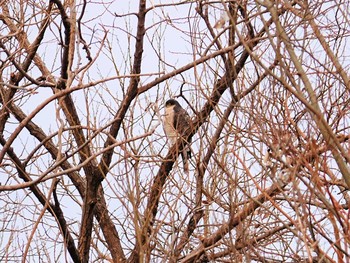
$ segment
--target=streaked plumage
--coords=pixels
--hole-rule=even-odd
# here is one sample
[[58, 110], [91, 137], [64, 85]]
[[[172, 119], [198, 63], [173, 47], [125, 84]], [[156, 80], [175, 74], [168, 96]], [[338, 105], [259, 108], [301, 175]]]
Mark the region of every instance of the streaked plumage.
[[[191, 121], [190, 117], [186, 111], [181, 106], [175, 99], [171, 99], [166, 102], [165, 107], [164, 129], [167, 136], [171, 145], [173, 145], [178, 139], [182, 137], [185, 133], [191, 126]], [[187, 145], [181, 153], [182, 159], [183, 159], [184, 167], [185, 172], [188, 172], [189, 168], [188, 163], [189, 158], [191, 157], [191, 153], [190, 149]]]

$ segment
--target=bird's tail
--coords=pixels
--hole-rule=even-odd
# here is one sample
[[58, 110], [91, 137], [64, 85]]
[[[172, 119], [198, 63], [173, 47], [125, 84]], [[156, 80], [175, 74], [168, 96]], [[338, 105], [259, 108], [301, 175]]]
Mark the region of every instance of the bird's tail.
[[191, 151], [189, 147], [187, 145], [183, 150], [181, 154], [183, 162], [184, 168], [185, 173], [189, 173], [189, 160], [191, 157]]

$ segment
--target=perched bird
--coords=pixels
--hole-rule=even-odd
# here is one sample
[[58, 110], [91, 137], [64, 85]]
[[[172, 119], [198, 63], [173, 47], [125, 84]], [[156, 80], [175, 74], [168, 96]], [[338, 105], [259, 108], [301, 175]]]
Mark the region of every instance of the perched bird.
[[[166, 135], [169, 141], [172, 146], [179, 138], [183, 137], [185, 133], [191, 126], [192, 121], [188, 113], [181, 106], [175, 99], [170, 99], [166, 102], [165, 107], [164, 128]], [[189, 168], [188, 160], [191, 156], [191, 152], [189, 147], [187, 144], [181, 153], [184, 165], [184, 171], [188, 174]]]

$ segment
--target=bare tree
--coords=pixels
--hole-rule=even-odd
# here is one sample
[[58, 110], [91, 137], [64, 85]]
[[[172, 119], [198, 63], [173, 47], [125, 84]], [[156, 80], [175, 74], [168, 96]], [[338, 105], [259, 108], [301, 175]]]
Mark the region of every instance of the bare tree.
[[[220, 1], [60, 1], [9, 1], [1, 0], [0, 67], [0, 160], [1, 262], [264, 262], [347, 262], [350, 257], [349, 214], [350, 162], [349, 131], [349, 58], [350, 17], [347, 1]], [[165, 100], [175, 97], [191, 115], [193, 125], [172, 145], [168, 144], [162, 128]], [[189, 173], [184, 172], [180, 153], [189, 145], [192, 153]]]

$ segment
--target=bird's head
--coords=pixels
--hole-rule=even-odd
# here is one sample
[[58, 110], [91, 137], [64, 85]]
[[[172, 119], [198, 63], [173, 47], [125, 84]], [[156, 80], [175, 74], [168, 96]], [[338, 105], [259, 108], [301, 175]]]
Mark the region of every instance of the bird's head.
[[180, 104], [174, 99], [168, 99], [170, 100], [166, 101], [165, 106], [166, 108], [176, 106], [180, 106]]

